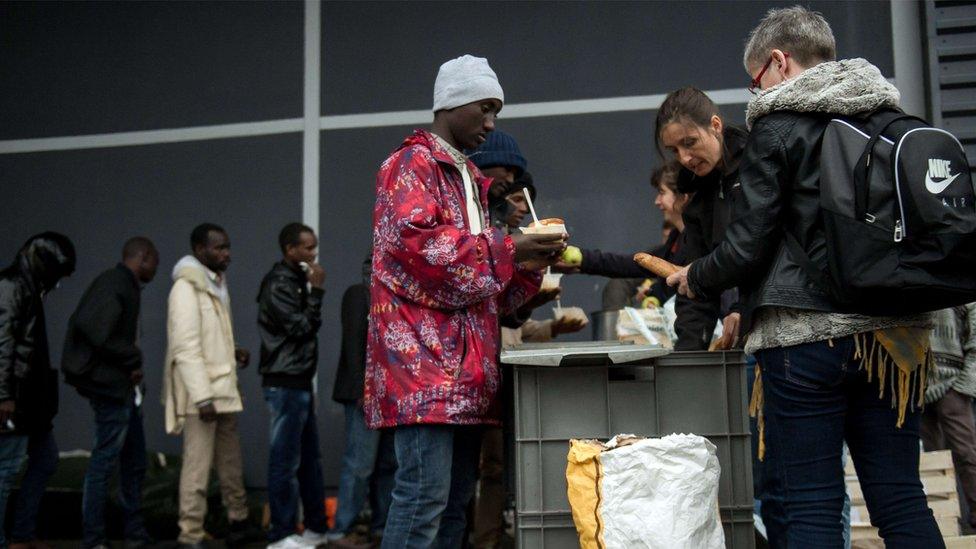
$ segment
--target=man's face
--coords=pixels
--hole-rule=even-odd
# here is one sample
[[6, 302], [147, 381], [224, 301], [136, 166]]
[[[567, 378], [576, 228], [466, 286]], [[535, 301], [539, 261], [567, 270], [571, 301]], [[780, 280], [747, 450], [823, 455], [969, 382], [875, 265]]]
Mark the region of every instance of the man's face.
[[147, 284], [152, 281], [156, 274], [159, 262], [159, 256], [157, 250], [151, 250], [144, 254], [141, 262], [138, 276], [139, 280], [142, 284]]
[[447, 120], [453, 139], [460, 149], [474, 149], [485, 142], [488, 133], [494, 130], [495, 120], [503, 105], [498, 99], [486, 99], [457, 107], [447, 111]]
[[482, 174], [493, 179], [489, 192], [493, 196], [498, 197], [506, 194], [515, 180], [515, 170], [509, 167], [503, 166], [492, 166], [492, 167], [481, 169]]
[[194, 251], [194, 254], [200, 262], [212, 271], [219, 273], [226, 271], [231, 261], [230, 251], [231, 247], [229, 237], [227, 234], [217, 231], [209, 231], [207, 243], [205, 246], [197, 246]]
[[298, 243], [286, 246], [285, 258], [294, 263], [305, 262], [310, 264], [315, 262], [317, 254], [318, 241], [316, 237], [313, 233], [305, 231], [300, 233]]
[[514, 193], [508, 195], [506, 199], [512, 207], [512, 211], [505, 221], [507, 226], [513, 229], [519, 227], [522, 223], [529, 210], [525, 195], [525, 188]]

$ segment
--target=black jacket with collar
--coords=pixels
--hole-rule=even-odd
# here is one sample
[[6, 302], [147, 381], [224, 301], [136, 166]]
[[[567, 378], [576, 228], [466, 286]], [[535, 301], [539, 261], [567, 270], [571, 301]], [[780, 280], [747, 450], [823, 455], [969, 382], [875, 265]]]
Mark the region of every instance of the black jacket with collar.
[[257, 300], [259, 308], [258, 322], [261, 341], [259, 373], [264, 376], [263, 385], [310, 390], [317, 365], [318, 355], [318, 331], [321, 325], [321, 307], [324, 290], [314, 287], [309, 290], [306, 274], [282, 261], [275, 264], [263, 279]]
[[[0, 272], [0, 401], [15, 400], [16, 410], [12, 419], [15, 433], [28, 434], [49, 430], [58, 410], [58, 374], [50, 365], [49, 350], [40, 284], [33, 277], [26, 257], [20, 254], [15, 263]], [[0, 432], [8, 432], [6, 426], [0, 426]]]
[[[723, 130], [723, 168], [714, 170], [708, 176], [698, 177], [684, 167], [679, 172], [678, 186], [682, 193], [695, 193], [682, 214], [685, 229], [682, 234], [683, 241], [681, 245], [684, 261], [690, 262], [705, 256], [715, 250], [723, 240], [730, 222], [742, 205], [740, 179], [740, 167], [749, 133], [741, 128], [729, 125]], [[719, 318], [730, 312], [743, 312], [738, 304], [723, 306], [721, 292], [709, 294], [707, 299], [692, 300], [678, 295], [675, 306], [677, 319], [674, 327], [678, 337], [675, 349], [684, 351], [708, 349], [716, 323]], [[724, 301], [737, 301], [734, 296]]]
[[790, 231], [814, 263], [825, 265], [826, 241], [820, 213], [820, 146], [825, 127], [834, 116], [861, 118], [881, 108], [896, 108], [898, 94], [875, 67], [862, 58], [824, 63], [807, 70], [795, 79], [770, 90], [751, 102], [747, 116], [753, 123], [740, 170], [742, 211], [726, 230], [726, 237], [712, 253], [691, 265], [688, 277], [690, 289], [699, 296], [714, 297], [724, 289], [736, 286], [750, 295], [750, 307], [771, 306], [829, 312], [840, 312], [829, 300], [825, 292], [814, 284], [784, 243], [784, 231]]
[[134, 387], [131, 382], [131, 372], [142, 367], [143, 359], [141, 351], [137, 346], [141, 288], [133, 272], [121, 264], [100, 274], [91, 284], [83, 295], [74, 313], [69, 319], [61, 365], [67, 383], [75, 387], [82, 396], [124, 401], [132, 397]]
[[334, 401], [342, 403], [352, 403], [363, 397], [365, 376], [366, 354], [366, 345], [370, 299], [369, 285], [362, 283], [350, 286], [344, 293], [341, 306], [341, 325], [342, 329], [341, 348], [332, 397]]

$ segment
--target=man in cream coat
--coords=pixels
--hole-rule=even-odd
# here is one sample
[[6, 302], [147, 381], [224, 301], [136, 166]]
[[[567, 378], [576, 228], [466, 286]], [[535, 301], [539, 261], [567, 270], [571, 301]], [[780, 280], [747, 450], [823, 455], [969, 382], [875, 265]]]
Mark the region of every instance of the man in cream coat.
[[183, 435], [183, 462], [179, 490], [179, 543], [181, 548], [202, 548], [205, 535], [203, 526], [207, 508], [206, 495], [211, 466], [215, 465], [219, 479], [223, 503], [227, 510], [231, 530], [225, 542], [230, 546], [242, 544], [253, 536], [247, 524], [248, 510], [242, 475], [242, 460], [236, 415], [243, 410], [237, 380], [237, 366], [246, 366], [249, 359], [248, 351], [235, 348], [225, 271], [230, 264], [230, 240], [225, 230], [216, 225], [205, 223], [195, 228], [191, 235], [192, 254], [182, 258], [173, 269], [174, 283], [169, 296], [167, 327], [168, 343], [163, 396], [166, 412], [166, 429], [169, 434]]

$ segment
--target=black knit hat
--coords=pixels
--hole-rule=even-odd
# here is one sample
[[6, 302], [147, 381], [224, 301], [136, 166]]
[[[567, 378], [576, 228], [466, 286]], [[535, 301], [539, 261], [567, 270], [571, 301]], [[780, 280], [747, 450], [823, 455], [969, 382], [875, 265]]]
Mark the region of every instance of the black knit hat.
[[515, 139], [511, 135], [498, 130], [489, 133], [486, 141], [473, 151], [468, 151], [468, 158], [480, 169], [501, 166], [515, 168], [517, 178], [527, 169], [527, 162], [521, 152]]

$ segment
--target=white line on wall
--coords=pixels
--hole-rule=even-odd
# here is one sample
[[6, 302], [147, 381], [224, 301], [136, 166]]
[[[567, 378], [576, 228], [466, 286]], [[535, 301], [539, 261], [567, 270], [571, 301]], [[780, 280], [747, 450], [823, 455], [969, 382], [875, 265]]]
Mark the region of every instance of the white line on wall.
[[[306, 130], [307, 117], [266, 121], [141, 131], [0, 141], [0, 154], [5, 154], [142, 145], [301, 132]], [[502, 112], [502, 119], [509, 119], [653, 110], [660, 106], [666, 94], [526, 103], [506, 105]], [[326, 130], [420, 125], [430, 123], [433, 114], [428, 110], [399, 111], [323, 116], [319, 118], [319, 129]], [[745, 104], [751, 96], [742, 88], [705, 91], [719, 105]], [[310, 102], [307, 97], [304, 108], [306, 115], [310, 114]], [[311, 85], [306, 75], [306, 94]], [[306, 138], [305, 147], [310, 145]]]

